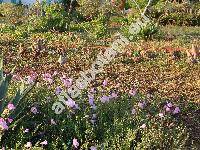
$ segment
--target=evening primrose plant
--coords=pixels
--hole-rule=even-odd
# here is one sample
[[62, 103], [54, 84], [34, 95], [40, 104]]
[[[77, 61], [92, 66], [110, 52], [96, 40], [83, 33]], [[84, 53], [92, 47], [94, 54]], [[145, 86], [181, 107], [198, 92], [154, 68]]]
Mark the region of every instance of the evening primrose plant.
[[23, 82], [20, 87], [19, 87], [17, 92], [13, 98], [11, 98], [11, 101], [8, 97], [8, 89], [12, 79], [12, 74], [14, 70], [14, 69], [12, 70], [10, 74], [4, 75], [3, 70], [3, 59], [4, 58], [0, 57], [0, 140], [3, 135], [5, 130], [8, 130], [11, 125], [17, 123], [17, 120], [14, 119], [20, 114], [21, 110], [19, 110], [17, 106], [19, 105], [21, 101], [32, 88], [33, 88], [34, 84], [29, 85], [26, 89], [25, 87], [25, 83]]

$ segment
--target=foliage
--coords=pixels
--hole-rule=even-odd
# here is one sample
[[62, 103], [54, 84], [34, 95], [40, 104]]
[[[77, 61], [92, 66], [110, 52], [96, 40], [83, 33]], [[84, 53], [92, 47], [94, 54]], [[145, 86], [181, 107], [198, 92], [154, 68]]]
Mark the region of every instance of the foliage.
[[135, 40], [143, 39], [145, 40], [149, 40], [153, 39], [153, 35], [154, 37], [157, 33], [158, 35], [160, 31], [159, 32], [159, 27], [157, 23], [151, 21], [149, 22], [144, 24], [137, 29], [140, 31], [136, 31], [139, 33], [133, 35], [131, 34], [130, 34], [129, 30], [129, 26], [122, 27], [122, 32], [128, 37], [133, 36], [133, 40], [132, 38], [133, 42]]
[[101, 14], [97, 17], [97, 18], [89, 22], [85, 22], [77, 24], [73, 24], [70, 29], [73, 30], [79, 31], [86, 32], [92, 37], [96, 39], [98, 39], [104, 37], [106, 35], [108, 26], [107, 24], [108, 22], [108, 18], [105, 16]]
[[[69, 27], [70, 20], [69, 16], [62, 6], [57, 4], [52, 4], [54, 5], [45, 5], [44, 8], [44, 15], [38, 18], [39, 17], [36, 17], [32, 18], [29, 22], [31, 27], [32, 26], [38, 33], [39, 31], [42, 32], [52, 30], [60, 31], [64, 31], [68, 30], [68, 25]], [[32, 24], [32, 21], [34, 21], [34, 24]]]
[[[42, 6], [37, 4], [29, 8], [28, 14], [17, 18], [16, 22], [22, 19], [21, 23], [9, 22], [1, 23], [0, 49], [4, 54], [4, 71], [0, 70], [0, 91], [4, 104], [2, 110], [0, 121], [0, 127], [4, 127], [0, 144], [0, 148], [11, 149], [91, 149], [112, 149], [190, 149], [199, 149], [199, 99], [199, 60], [195, 63], [188, 63], [185, 50], [190, 48], [193, 39], [199, 40], [199, 27], [158, 26], [156, 22], [168, 11], [168, 5], [164, 5], [163, 1], [154, 1], [155, 5], [148, 11], [153, 12], [149, 17], [156, 18], [142, 27], [139, 32], [125, 48], [123, 53], [117, 54], [110, 63], [104, 66], [102, 72], [98, 74], [86, 89], [82, 90], [78, 98], [64, 99], [61, 103], [64, 107], [62, 114], [56, 115], [52, 108], [53, 104], [59, 101], [59, 95], [61, 91], [67, 92], [82, 72], [89, 69], [99, 54], [105, 54], [105, 49], [117, 38], [113, 36], [120, 27], [127, 37], [131, 37], [128, 26], [137, 19], [140, 14], [131, 1], [126, 4], [126, 8], [134, 7], [132, 14], [125, 15], [117, 11], [108, 3], [101, 4], [96, 1], [90, 1], [82, 0], [82, 5], [76, 13], [69, 13], [59, 4], [48, 5], [43, 2]], [[177, 11], [179, 16], [177, 22], [181, 23], [183, 16], [182, 8], [178, 9], [170, 5], [173, 10], [169, 13], [174, 16]], [[2, 72], [7, 72], [16, 65], [15, 73], [1, 75]], [[29, 92], [22, 81], [29, 85], [31, 90], [25, 98], [22, 92]], [[142, 9], [148, 1], [139, 0], [139, 4]], [[11, 14], [15, 14], [15, 7], [19, 7], [13, 5]], [[37, 79], [37, 85], [32, 89], [35, 79]], [[117, 23], [119, 27], [113, 28], [113, 23]], [[179, 55], [178, 59], [174, 59], [175, 54]], [[83, 18], [78, 19], [79, 12]], [[17, 94], [13, 97], [17, 87]], [[103, 43], [99, 47], [98, 42]], [[160, 36], [158, 41], [156, 36]]]
[[200, 4], [200, 3], [191, 4], [185, 3], [181, 4], [177, 4], [162, 2], [161, 2], [156, 5], [154, 5], [151, 9], [151, 17], [158, 19], [159, 19], [160, 24], [164, 25], [171, 24], [178, 25], [183, 26], [181, 25], [194, 26], [199, 26], [200, 24], [200, 16], [198, 7]]
[[[21, 113], [21, 109], [18, 108], [18, 106], [22, 100], [31, 89], [32, 89], [33, 85], [31, 85], [27, 88], [25, 88], [24, 82], [19, 88], [19, 89], [14, 97], [8, 102], [8, 88], [10, 84], [12, 77], [11, 73], [5, 76], [3, 73], [3, 60], [4, 59], [0, 58], [0, 118], [1, 116], [0, 121], [0, 141], [6, 129], [7, 131], [9, 128], [9, 126], [12, 126], [17, 123], [16, 117]], [[13, 72], [14, 71], [10, 72], [13, 73]]]

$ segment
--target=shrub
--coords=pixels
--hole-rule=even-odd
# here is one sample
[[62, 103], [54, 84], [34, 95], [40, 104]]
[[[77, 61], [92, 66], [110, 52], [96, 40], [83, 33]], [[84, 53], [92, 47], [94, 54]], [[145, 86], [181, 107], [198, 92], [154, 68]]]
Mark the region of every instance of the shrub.
[[33, 15], [30, 19], [28, 23], [30, 27], [31, 29], [32, 27], [32, 31], [43, 32], [50, 31], [48, 30], [64, 31], [68, 30], [68, 29], [70, 22], [70, 18], [68, 14], [61, 5], [57, 4], [53, 4], [51, 5], [44, 5], [43, 15], [38, 17], [38, 16]]

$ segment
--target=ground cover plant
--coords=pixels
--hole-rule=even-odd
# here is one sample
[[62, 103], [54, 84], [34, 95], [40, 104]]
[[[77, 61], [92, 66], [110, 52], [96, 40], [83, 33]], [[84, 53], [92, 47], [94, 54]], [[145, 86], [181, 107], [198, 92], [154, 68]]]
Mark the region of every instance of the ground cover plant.
[[108, 64], [104, 68], [78, 97], [73, 99], [65, 99], [65, 108], [62, 114], [57, 115], [52, 109], [53, 104], [59, 100], [59, 95], [62, 91], [66, 92], [80, 76], [80, 73], [90, 69], [92, 64], [100, 53], [104, 53], [114, 40], [118, 38], [118, 31], [128, 38], [130, 36], [129, 29], [130, 24], [140, 17], [139, 6], [142, 11], [149, 1], [138, 0], [138, 6], [133, 1], [119, 1], [105, 2], [80, 0], [73, 6], [66, 1], [51, 4], [45, 3], [36, 3], [28, 7], [9, 3], [0, 3], [0, 50], [1, 54], [0, 69], [0, 149], [7, 149], [88, 149], [93, 150], [100, 149], [141, 150], [150, 149], [178, 150], [192, 149], [196, 150], [200, 149], [200, 64], [200, 38], [199, 15], [200, 7], [199, 2], [192, 1], [188, 3], [163, 1], [154, 1], [147, 11], [148, 16], [152, 21], [142, 28], [138, 34], [134, 36], [130, 43]]

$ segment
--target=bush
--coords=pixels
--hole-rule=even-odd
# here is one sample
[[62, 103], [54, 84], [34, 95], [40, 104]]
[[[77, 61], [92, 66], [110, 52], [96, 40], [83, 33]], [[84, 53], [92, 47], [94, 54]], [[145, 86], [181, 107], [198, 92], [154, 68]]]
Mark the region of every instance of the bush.
[[[159, 28], [157, 23], [150, 21], [152, 22], [149, 22], [143, 25], [143, 26], [139, 28], [139, 32], [137, 34], [133, 35], [133, 42], [135, 40], [143, 39], [145, 40], [149, 40], [153, 39], [154, 35], [155, 35], [159, 33]], [[129, 38], [131, 36], [132, 36], [132, 34], [130, 34], [129, 30], [129, 26], [124, 26], [126, 27], [122, 27], [122, 29], [121, 29], [125, 36]]]
[[159, 19], [159, 23], [163, 25], [171, 24], [176, 25], [183, 26], [181, 25], [194, 26], [199, 26], [200, 24], [200, 18], [199, 7], [200, 3], [190, 4], [185, 3], [181, 4], [168, 3], [164, 2], [161, 2], [156, 5], [153, 6], [150, 11], [151, 11], [151, 14], [150, 14], [152, 18]]
[[104, 15], [101, 14], [93, 20], [89, 22], [85, 22], [77, 24], [72, 24], [70, 28], [70, 30], [75, 31], [83, 32], [87, 32], [91, 37], [97, 39], [101, 38], [105, 36], [107, 32], [107, 26], [108, 18]]
[[68, 29], [70, 22], [70, 18], [68, 14], [61, 5], [57, 4], [53, 4], [51, 5], [44, 5], [43, 15], [38, 17], [38, 16], [33, 15], [30, 19], [28, 24], [32, 31], [43, 32], [45, 32], [51, 30], [61, 31], [62, 32], [68, 30]]

